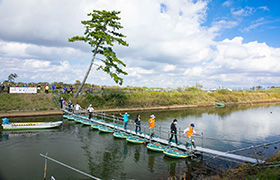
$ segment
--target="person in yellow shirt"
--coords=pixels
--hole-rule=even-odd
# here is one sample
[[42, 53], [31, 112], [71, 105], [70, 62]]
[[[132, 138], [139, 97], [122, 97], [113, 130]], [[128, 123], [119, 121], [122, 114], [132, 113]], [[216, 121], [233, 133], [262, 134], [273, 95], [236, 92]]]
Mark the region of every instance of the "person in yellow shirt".
[[184, 130], [183, 135], [184, 136], [186, 134], [188, 138], [188, 141], [186, 143], [186, 147], [187, 149], [190, 144], [193, 145], [194, 148], [196, 148], [195, 143], [194, 145], [194, 140], [192, 139], [193, 135], [193, 134], [200, 135], [194, 130], [194, 126], [195, 127], [193, 123], [191, 124], [190, 125], [190, 126]]
[[150, 137], [152, 138], [155, 132], [155, 116], [152, 114], [150, 117], [149, 121], [147, 122], [149, 123]]

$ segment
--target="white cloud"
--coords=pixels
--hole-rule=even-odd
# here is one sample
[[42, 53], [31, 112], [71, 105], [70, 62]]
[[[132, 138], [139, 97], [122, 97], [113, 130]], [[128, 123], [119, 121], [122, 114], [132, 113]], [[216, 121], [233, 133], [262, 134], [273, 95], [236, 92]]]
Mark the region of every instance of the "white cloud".
[[229, 85], [233, 85], [238, 84], [241, 86], [245, 87], [249, 85], [252, 86], [257, 83], [280, 83], [280, 80], [275, 78], [274, 76], [279, 76], [280, 69], [279, 60], [280, 48], [272, 48], [268, 46], [264, 43], [253, 42], [247, 43], [243, 43], [243, 38], [237, 37], [231, 40], [227, 39], [217, 44], [217, 52], [216, 56], [211, 63], [205, 63], [201, 66], [191, 67], [193, 68], [188, 68], [184, 73], [194, 77], [212, 79], [219, 79], [223, 83]]
[[167, 64], [169, 65], [164, 66], [163, 71], [165, 72], [174, 71], [176, 68], [176, 66], [174, 65]]
[[[4, 68], [1, 70], [0, 81], [5, 79], [10, 73], [17, 73], [20, 81], [62, 81], [73, 83], [78, 79], [82, 80], [92, 56], [90, 47], [85, 43], [81, 42], [68, 43], [68, 38], [78, 35], [83, 35], [84, 29], [80, 21], [89, 18], [85, 15], [95, 9], [104, 10], [114, 10], [121, 11], [121, 23], [124, 28], [120, 31], [128, 37], [124, 39], [129, 43], [129, 47], [121, 47], [116, 44], [115, 48], [118, 57], [128, 65], [123, 69], [130, 74], [124, 77], [124, 85], [141, 86], [173, 87], [191, 85], [197, 82], [206, 86], [216, 86], [223, 83], [236, 84], [242, 80], [241, 84], [246, 84], [249, 80], [252, 84], [261, 82], [268, 83], [279, 83], [277, 79], [269, 77], [271, 73], [278, 78], [280, 69], [277, 61], [280, 55], [279, 48], [272, 48], [263, 43], [253, 42], [243, 43], [243, 37], [237, 37], [220, 41], [213, 40], [224, 30], [236, 27], [239, 22], [235, 20], [224, 19], [213, 23], [208, 27], [202, 25], [207, 19], [208, 1], [176, 0], [177, 1], [159, 0], [152, 1], [148, 0], [137, 1], [133, 0], [83, 0], [79, 1], [73, 0], [55, 0], [41, 1], [27, 0], [23, 2], [19, 0], [2, 0], [0, 4], [0, 23], [5, 25], [0, 28], [0, 61]], [[87, 82], [106, 85], [114, 85], [113, 81], [108, 74], [98, 71], [94, 65]], [[249, 16], [255, 9], [246, 7], [241, 9], [231, 8], [232, 14], [236, 16]], [[247, 28], [248, 30], [260, 26], [264, 21], [260, 19]], [[226, 1], [222, 5], [228, 7], [233, 5], [231, 1]], [[161, 4], [164, 4], [164, 11], [161, 11]], [[258, 9], [267, 10], [264, 5]], [[101, 64], [98, 59], [95, 64]]]
[[236, 16], [247, 16], [253, 13], [255, 9], [251, 7], [247, 6], [244, 8], [240, 8], [242, 9], [237, 10], [233, 8], [231, 10], [232, 14]]
[[25, 59], [27, 60], [24, 60], [23, 64], [23, 68], [32, 68], [32, 69], [34, 68], [35, 70], [39, 68], [39, 69], [44, 68], [42, 69], [49, 68], [51, 63], [48, 61], [42, 61], [29, 59]]
[[221, 5], [224, 6], [228, 7], [232, 5], [232, 2], [229, 0], [226, 1]]
[[258, 9], [260, 9], [264, 11], [269, 11], [269, 8], [266, 6], [262, 6], [257, 8]]

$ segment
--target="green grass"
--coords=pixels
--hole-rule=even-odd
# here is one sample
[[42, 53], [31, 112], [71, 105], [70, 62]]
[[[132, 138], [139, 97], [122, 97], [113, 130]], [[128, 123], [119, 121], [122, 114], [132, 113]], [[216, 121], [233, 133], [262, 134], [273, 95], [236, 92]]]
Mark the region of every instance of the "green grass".
[[[212, 92], [210, 93], [198, 90], [185, 91], [179, 92], [176, 91], [166, 92], [146, 91], [141, 90], [137, 91], [133, 91], [129, 93], [120, 91], [110, 91], [110, 93], [103, 94], [87, 94], [79, 95], [78, 98], [74, 99], [72, 94], [62, 94], [63, 98], [68, 102], [71, 99], [74, 104], [79, 103], [84, 108], [88, 107], [90, 103], [97, 109], [120, 108], [132, 108], [155, 107], [161, 106], [184, 105], [215, 105], [215, 102], [226, 103], [240, 103], [263, 102], [267, 102], [280, 101], [280, 91], [231, 91], [221, 90], [217, 92]], [[38, 111], [56, 109], [55, 103], [52, 100], [51, 94], [0, 94], [0, 110], [5, 112], [15, 110], [40, 110]]]
[[48, 110], [57, 109], [53, 101], [52, 100], [51, 95], [41, 94], [1, 94], [0, 97], [0, 111], [4, 111], [4, 112], [16, 110], [27, 111], [33, 110], [37, 111], [44, 110]]

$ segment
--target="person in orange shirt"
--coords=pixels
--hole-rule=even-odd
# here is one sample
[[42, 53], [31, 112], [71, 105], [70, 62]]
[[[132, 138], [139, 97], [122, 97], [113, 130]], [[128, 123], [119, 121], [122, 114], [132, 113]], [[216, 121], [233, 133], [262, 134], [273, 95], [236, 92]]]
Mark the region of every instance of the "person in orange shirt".
[[148, 120], [150, 132], [150, 137], [152, 138], [155, 132], [155, 116], [152, 114], [150, 117], [149, 122]]
[[192, 139], [193, 135], [193, 134], [200, 135], [194, 130], [194, 126], [195, 127], [193, 123], [191, 124], [190, 125], [190, 126], [184, 130], [183, 135], [184, 136], [186, 134], [188, 138], [188, 141], [186, 143], [186, 147], [187, 149], [190, 144], [193, 145], [194, 148], [196, 148], [195, 143], [194, 145], [194, 140]]

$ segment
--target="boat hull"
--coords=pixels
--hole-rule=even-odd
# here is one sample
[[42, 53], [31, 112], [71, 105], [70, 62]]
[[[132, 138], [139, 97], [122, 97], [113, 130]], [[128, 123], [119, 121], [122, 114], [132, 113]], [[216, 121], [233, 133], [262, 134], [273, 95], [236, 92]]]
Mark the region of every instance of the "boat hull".
[[220, 103], [216, 102], [215, 105], [216, 103], [216, 107], [223, 107], [226, 106], [222, 103]]
[[113, 129], [104, 127], [99, 127], [99, 131], [105, 133], [112, 133], [115, 131]]
[[142, 144], [146, 142], [145, 140], [137, 137], [128, 137], [126, 140], [131, 143], [138, 144]]
[[33, 129], [41, 129], [54, 128], [60, 126], [62, 123], [62, 121], [57, 121], [55, 122], [28, 122], [16, 123], [2, 124], [3, 129], [6, 130], [16, 130]]
[[93, 124], [90, 126], [94, 129], [98, 130], [99, 129], [99, 125], [95, 124]]
[[128, 135], [130, 134], [119, 132], [114, 132], [113, 136], [116, 138], [125, 139], [130, 136]]
[[147, 149], [153, 151], [159, 152], [163, 152], [166, 147], [163, 145], [159, 143], [150, 143], [147, 145]]
[[190, 154], [188, 152], [184, 152], [180, 150], [179, 150], [176, 148], [166, 148], [163, 152], [166, 156], [174, 158], [185, 158], [189, 156]]
[[83, 120], [80, 122], [84, 125], [91, 126], [92, 123], [89, 121]]

